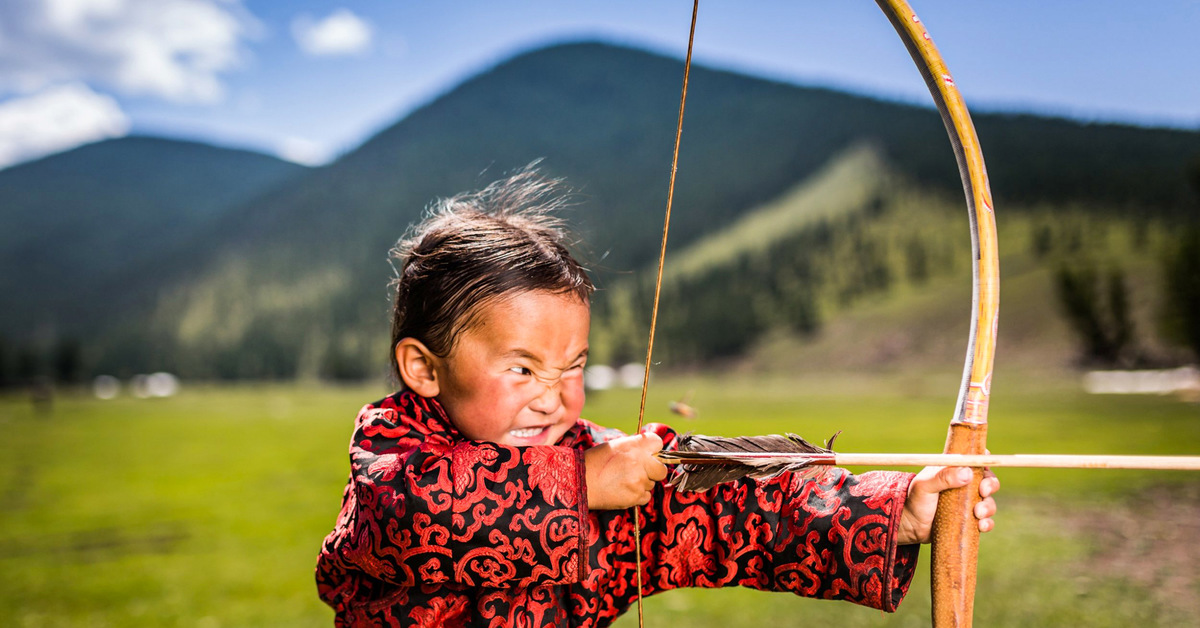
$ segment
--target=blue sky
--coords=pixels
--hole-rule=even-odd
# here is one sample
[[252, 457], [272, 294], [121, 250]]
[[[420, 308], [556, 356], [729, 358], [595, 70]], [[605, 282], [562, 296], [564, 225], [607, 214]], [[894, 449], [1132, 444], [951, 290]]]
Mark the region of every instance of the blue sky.
[[[0, 167], [94, 140], [131, 133], [147, 133], [257, 149], [307, 163], [321, 163], [348, 149], [465, 78], [517, 52], [554, 42], [590, 38], [629, 44], [682, 57], [692, 4], [683, 0], [527, 1], [510, 2], [386, 0], [341, 2], [245, 0], [4, 0], [0, 5]], [[1012, 1], [912, 0], [971, 105], [977, 109], [1032, 111], [1079, 118], [1200, 129], [1200, 0], [1164, 0], [1136, 5], [1106, 0]], [[900, 42], [874, 2], [837, 0], [756, 1], [706, 0], [701, 3], [696, 46], [696, 62], [802, 83], [825, 85], [912, 102], [928, 103], [928, 95]]]

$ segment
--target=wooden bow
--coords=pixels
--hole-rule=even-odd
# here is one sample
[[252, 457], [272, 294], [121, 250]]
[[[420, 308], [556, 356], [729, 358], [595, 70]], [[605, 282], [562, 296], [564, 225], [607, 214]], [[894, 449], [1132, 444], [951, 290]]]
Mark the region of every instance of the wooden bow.
[[[972, 242], [973, 300], [969, 341], [963, 379], [944, 451], [956, 454], [984, 454], [986, 447], [987, 419], [998, 318], [999, 296], [999, 271], [995, 218], [985, 163], [969, 113], [950, 73], [920, 20], [904, 0], [876, 0], [903, 41], [926, 82], [947, 129], [962, 179], [969, 215]], [[971, 627], [978, 553], [979, 531], [972, 510], [978, 500], [982, 470], [977, 469], [969, 486], [941, 493], [933, 528], [932, 565], [932, 616], [934, 628]]]
[[[994, 212], [984, 161], [970, 115], [952, 77], [919, 18], [904, 0], [875, 0], [896, 29], [925, 80], [946, 127], [959, 168], [968, 207], [972, 245], [973, 293], [972, 318], [964, 373], [944, 452], [950, 454], [984, 454], [986, 449], [987, 416], [998, 318], [999, 273]], [[934, 628], [967, 628], [971, 626], [977, 562], [979, 533], [973, 509], [978, 500], [982, 469], [977, 469], [969, 486], [941, 493], [933, 526], [932, 595]], [[660, 255], [653, 303], [638, 424], [639, 431], [643, 422], [655, 328], [677, 165], [698, 5], [698, 0], [694, 2]], [[639, 510], [634, 508], [639, 627], [643, 624]]]

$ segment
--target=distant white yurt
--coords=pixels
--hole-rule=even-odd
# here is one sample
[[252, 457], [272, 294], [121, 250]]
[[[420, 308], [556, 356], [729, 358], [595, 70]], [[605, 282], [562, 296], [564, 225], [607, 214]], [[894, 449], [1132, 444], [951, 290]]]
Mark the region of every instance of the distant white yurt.
[[639, 388], [642, 386], [645, 374], [645, 368], [643, 364], [635, 363], [628, 363], [619, 368], [618, 375], [621, 385], [627, 388]]
[[617, 381], [617, 371], [610, 366], [599, 364], [597, 365], [590, 365], [585, 368], [584, 375], [584, 381], [585, 387], [589, 390], [607, 390], [613, 387]]
[[99, 375], [93, 381], [93, 392], [95, 397], [102, 400], [110, 400], [116, 398], [120, 392], [120, 380], [114, 376], [108, 375]]

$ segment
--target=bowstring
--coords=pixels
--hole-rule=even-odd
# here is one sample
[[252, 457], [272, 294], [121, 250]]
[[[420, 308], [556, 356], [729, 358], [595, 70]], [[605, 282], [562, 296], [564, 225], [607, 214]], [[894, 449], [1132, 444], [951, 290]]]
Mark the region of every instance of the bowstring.
[[[672, 208], [686, 100], [699, 0], [694, 0], [680, 101], [664, 221], [653, 301], [637, 426], [635, 433], [640, 433], [643, 425], [660, 297], [670, 219]], [[637, 585], [638, 628], [644, 628], [642, 560], [640, 530], [641, 525], [639, 508], [635, 506], [633, 512]]]

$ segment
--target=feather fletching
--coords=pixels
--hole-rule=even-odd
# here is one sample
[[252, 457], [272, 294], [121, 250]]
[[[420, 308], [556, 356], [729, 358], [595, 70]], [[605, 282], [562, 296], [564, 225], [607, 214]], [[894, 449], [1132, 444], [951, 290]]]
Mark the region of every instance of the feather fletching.
[[685, 491], [702, 491], [717, 485], [746, 477], [757, 479], [771, 478], [785, 472], [795, 472], [814, 475], [820, 473], [822, 468], [813, 466], [814, 462], [831, 460], [833, 453], [830, 448], [837, 434], [828, 440], [825, 447], [814, 445], [794, 434], [746, 437], [714, 437], [689, 433], [678, 438], [676, 450], [661, 452], [658, 456], [662, 462], [677, 465], [669, 481], [672, 486]]

